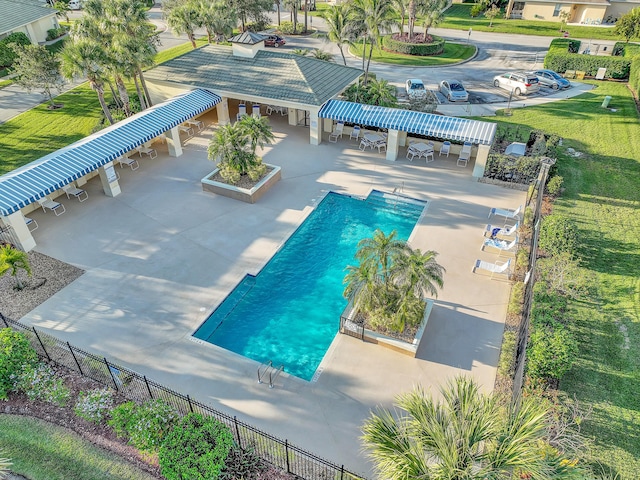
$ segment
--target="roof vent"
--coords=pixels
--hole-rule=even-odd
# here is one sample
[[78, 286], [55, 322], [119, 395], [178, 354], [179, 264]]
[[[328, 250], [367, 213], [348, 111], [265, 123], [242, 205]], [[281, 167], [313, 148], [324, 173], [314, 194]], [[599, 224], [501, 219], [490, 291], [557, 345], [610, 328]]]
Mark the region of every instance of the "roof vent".
[[254, 32], [247, 31], [230, 38], [229, 40], [232, 44], [232, 52], [234, 56], [252, 58], [257, 54], [257, 52], [264, 49], [264, 44], [265, 36]]

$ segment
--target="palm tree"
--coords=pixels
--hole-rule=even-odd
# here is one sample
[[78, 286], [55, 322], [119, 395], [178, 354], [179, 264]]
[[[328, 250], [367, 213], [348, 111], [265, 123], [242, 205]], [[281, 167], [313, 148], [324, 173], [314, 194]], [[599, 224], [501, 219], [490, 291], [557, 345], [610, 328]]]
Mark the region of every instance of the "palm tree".
[[236, 11], [225, 2], [221, 0], [217, 0], [212, 2], [208, 0], [200, 0], [197, 6], [200, 22], [207, 31], [208, 43], [211, 44], [214, 37], [216, 42], [219, 42], [233, 33], [233, 30], [237, 24], [238, 20]]
[[347, 4], [337, 4], [321, 12], [321, 16], [325, 20], [328, 29], [327, 36], [330, 41], [336, 43], [340, 51], [344, 65], [347, 65], [346, 59], [343, 48], [343, 45], [352, 43], [353, 37], [353, 30], [351, 27], [351, 22], [349, 16], [349, 10]]
[[400, 24], [399, 31], [401, 37], [404, 33], [404, 28], [405, 22], [407, 15], [408, 4], [408, 0], [393, 0], [393, 4], [397, 12], [400, 16], [401, 22], [400, 20]]
[[315, 49], [310, 52], [311, 56], [316, 59], [325, 61], [330, 62], [334, 62], [334, 59], [332, 54], [328, 52], [321, 49]]
[[56, 16], [60, 17], [64, 17], [67, 23], [69, 23], [69, 13], [71, 10], [69, 6], [67, 1], [58, 0], [53, 3], [53, 7], [56, 11]]
[[368, 90], [368, 95], [369, 99], [368, 103], [381, 106], [390, 107], [396, 107], [397, 105], [396, 87], [389, 84], [387, 80], [382, 79], [380, 80], [373, 79], [369, 81]]
[[186, 34], [194, 49], [197, 47], [195, 40], [195, 29], [200, 26], [200, 18], [195, 3], [191, 1], [187, 1], [187, 2], [165, 11], [164, 13], [167, 23], [176, 35]]
[[398, 239], [396, 230], [392, 231], [388, 236], [381, 230], [377, 229], [371, 238], [362, 239], [358, 244], [355, 257], [360, 263], [364, 263], [375, 266], [376, 270], [381, 276], [382, 283], [388, 291], [391, 281], [391, 275], [393, 262], [399, 257], [406, 254], [407, 248], [406, 242]]
[[416, 18], [417, 18], [418, 0], [409, 0], [407, 11], [408, 17], [408, 39], [409, 41], [413, 38], [414, 34]]
[[247, 138], [250, 149], [250, 153], [255, 156], [256, 148], [263, 148], [267, 145], [272, 143], [275, 139], [268, 118], [265, 116], [258, 117], [253, 115], [243, 117], [239, 123], [245, 136]]
[[[391, 30], [397, 23], [393, 6], [392, 0], [353, 0], [351, 7], [354, 22], [359, 22], [366, 28], [366, 32], [363, 37], [365, 46], [364, 50], [366, 50], [366, 44], [368, 39], [369, 46], [368, 59], [366, 63], [365, 72], [364, 83], [367, 84], [369, 67], [374, 47], [378, 47], [383, 33]], [[363, 50], [363, 58], [366, 53]]]
[[106, 77], [106, 70], [107, 58], [103, 48], [98, 42], [88, 39], [81, 39], [67, 43], [61, 53], [61, 72], [64, 77], [68, 79], [72, 79], [77, 76], [86, 76], [92, 89], [96, 92], [104, 114], [108, 121], [113, 125], [114, 122], [105, 100], [104, 95], [104, 84]]
[[377, 302], [380, 283], [377, 267], [369, 263], [361, 263], [356, 266], [346, 266], [347, 273], [343, 282], [346, 286], [343, 292], [343, 296], [357, 309], [365, 311], [369, 311], [375, 308]]
[[562, 459], [560, 454], [551, 454], [544, 449], [548, 410], [536, 397], [525, 397], [517, 409], [513, 406], [502, 407], [495, 396], [483, 395], [472, 379], [457, 377], [441, 388], [442, 400], [436, 400], [420, 387], [397, 397], [396, 406], [403, 411], [396, 417], [387, 409], [380, 409], [372, 414], [363, 427], [363, 443], [381, 478], [400, 480], [426, 479], [431, 480], [498, 480], [516, 478], [555, 479], [568, 478], [576, 474], [576, 469]]
[[435, 26], [441, 22], [444, 17], [444, 12], [448, 5], [449, 5], [448, 0], [428, 0], [422, 4], [420, 10], [424, 20], [424, 26], [425, 30], [424, 35], [424, 42], [427, 42], [428, 29], [433, 26]]
[[296, 34], [297, 32], [297, 24], [298, 4], [299, 0], [283, 0], [283, 3], [285, 7], [289, 8], [290, 11], [292, 16], [293, 28], [293, 33]]
[[14, 277], [16, 281], [16, 289], [21, 291], [24, 287], [18, 275], [19, 270], [25, 270], [30, 277], [31, 275], [31, 270], [29, 262], [28, 254], [9, 245], [0, 246], [0, 276], [4, 275], [7, 271], [11, 271], [10, 275]]
[[415, 249], [408, 255], [397, 257], [392, 273], [395, 283], [408, 294], [421, 298], [428, 294], [437, 297], [438, 288], [443, 288], [443, 277], [445, 270], [436, 260], [438, 253], [432, 250], [422, 253], [419, 249]]

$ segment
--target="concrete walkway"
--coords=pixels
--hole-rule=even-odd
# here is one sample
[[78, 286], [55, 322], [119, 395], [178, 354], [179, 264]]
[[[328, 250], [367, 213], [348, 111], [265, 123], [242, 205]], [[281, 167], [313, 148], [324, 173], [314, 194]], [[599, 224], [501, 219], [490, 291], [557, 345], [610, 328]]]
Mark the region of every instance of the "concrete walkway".
[[[97, 178], [85, 185], [91, 197], [83, 203], [60, 197], [68, 211], [59, 217], [37, 211], [30, 214], [41, 225], [35, 234], [38, 251], [86, 269], [86, 273], [21, 320], [169, 386], [356, 472], [371, 476], [371, 465], [361, 452], [360, 427], [376, 405], [391, 406], [396, 395], [420, 384], [431, 391], [456, 374], [472, 375], [487, 392], [493, 388], [510, 285], [470, 271], [477, 257], [494, 262], [498, 255], [480, 250], [483, 229], [490, 207], [515, 208], [526, 200], [523, 192], [475, 182], [471, 179], [473, 163], [464, 168], [456, 167], [455, 156], [439, 158], [427, 165], [403, 159], [388, 163], [382, 154], [358, 151], [355, 142], [344, 139], [335, 144], [308, 145], [308, 128], [287, 126], [285, 117], [272, 117], [277, 142], [264, 152], [264, 161], [282, 166], [282, 180], [254, 206], [201, 191], [200, 180], [214, 167], [205, 157], [211, 128], [186, 143], [184, 156], [171, 159], [162, 144], [157, 159], [140, 158], [140, 170], [118, 169], [123, 193], [114, 199], [103, 195]], [[445, 287], [437, 299], [416, 359], [348, 337], [337, 335], [324, 358], [317, 382], [308, 382], [284, 374], [273, 390], [255, 380], [258, 363], [212, 345], [192, 341], [191, 334], [246, 273], [256, 273], [295, 229], [328, 190], [364, 196], [373, 188], [389, 191], [399, 187], [407, 195], [431, 201], [426, 217], [414, 230], [412, 246], [439, 251], [438, 261], [446, 268]]]

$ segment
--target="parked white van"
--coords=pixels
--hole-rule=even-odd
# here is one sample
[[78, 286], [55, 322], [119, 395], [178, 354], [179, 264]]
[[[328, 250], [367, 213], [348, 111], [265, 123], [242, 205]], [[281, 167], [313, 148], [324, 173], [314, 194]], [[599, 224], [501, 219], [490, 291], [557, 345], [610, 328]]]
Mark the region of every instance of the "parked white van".
[[68, 4], [69, 8], [72, 10], [80, 10], [81, 8], [81, 1], [79, 0], [70, 0]]

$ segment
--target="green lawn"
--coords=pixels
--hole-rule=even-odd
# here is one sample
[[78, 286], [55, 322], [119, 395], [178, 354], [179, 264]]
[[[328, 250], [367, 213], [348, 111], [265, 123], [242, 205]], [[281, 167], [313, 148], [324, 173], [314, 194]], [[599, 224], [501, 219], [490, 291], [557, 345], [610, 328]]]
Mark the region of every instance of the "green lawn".
[[148, 480], [155, 478], [138, 469], [121, 458], [84, 440], [73, 432], [37, 419], [28, 417], [0, 414], [0, 448], [3, 457], [9, 457], [13, 464], [11, 470], [32, 480]]
[[[417, 66], [441, 66], [456, 63], [472, 57], [476, 51], [476, 47], [471, 45], [446, 42], [443, 54], [438, 56], [430, 56], [420, 57], [390, 52], [382, 49], [374, 48], [372, 59], [374, 61], [398, 65]], [[359, 57], [362, 56], [362, 44], [355, 44], [349, 48], [351, 53]]]
[[[571, 216], [578, 224], [580, 232], [580, 254], [583, 266], [593, 274], [596, 293], [586, 301], [571, 301], [570, 316], [576, 320], [571, 325], [580, 343], [580, 352], [576, 363], [560, 384], [561, 391], [593, 408], [591, 418], [582, 425], [582, 431], [588, 439], [591, 448], [589, 459], [617, 472], [622, 480], [635, 480], [640, 469], [640, 257], [640, 126], [635, 104], [625, 84], [599, 82], [596, 90], [572, 99], [537, 107], [515, 110], [512, 117], [501, 117], [499, 121], [524, 125], [557, 134], [564, 138], [564, 144], [586, 154], [580, 158], [564, 156], [558, 160], [559, 174], [564, 177], [566, 190], [553, 210]], [[610, 95], [616, 112], [610, 112], [599, 107], [605, 95]]]
[[[483, 16], [472, 18], [469, 13], [474, 4], [455, 4], [445, 11], [444, 21], [437, 26], [441, 28], [446, 28], [462, 30], [471, 30], [489, 32], [549, 36], [557, 37], [561, 36], [560, 30], [560, 23], [555, 22], [512, 19], [508, 20], [495, 18], [491, 29], [489, 25], [490, 21]], [[620, 39], [613, 32], [613, 28], [581, 26], [569, 26], [564, 29], [569, 31], [571, 38], [579, 38], [613, 40]]]
[[[46, 104], [42, 104], [16, 117], [0, 126], [0, 175], [6, 173], [89, 135], [102, 117], [102, 113], [97, 96], [86, 83], [55, 98], [56, 103], [64, 103], [64, 108], [54, 111], [48, 110]], [[187, 43], [156, 54], [156, 62], [161, 63], [191, 50], [191, 44]], [[111, 98], [111, 94], [107, 93], [107, 103]], [[198, 40], [199, 44], [205, 44], [205, 40]]]
[[13, 80], [0, 80], [0, 89], [1, 89], [14, 83]]

